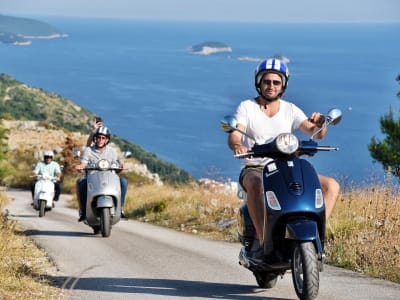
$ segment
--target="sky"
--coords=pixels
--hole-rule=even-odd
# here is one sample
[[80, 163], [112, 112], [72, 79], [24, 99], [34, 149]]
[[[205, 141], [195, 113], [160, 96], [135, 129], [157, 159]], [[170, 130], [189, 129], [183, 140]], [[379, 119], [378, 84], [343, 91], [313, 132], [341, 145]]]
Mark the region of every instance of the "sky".
[[276, 0], [0, 0], [0, 14], [20, 16], [70, 16], [89, 17], [122, 18], [170, 20], [215, 21], [232, 21], [247, 22], [251, 21], [264, 22], [370, 22], [400, 22], [400, 0]]

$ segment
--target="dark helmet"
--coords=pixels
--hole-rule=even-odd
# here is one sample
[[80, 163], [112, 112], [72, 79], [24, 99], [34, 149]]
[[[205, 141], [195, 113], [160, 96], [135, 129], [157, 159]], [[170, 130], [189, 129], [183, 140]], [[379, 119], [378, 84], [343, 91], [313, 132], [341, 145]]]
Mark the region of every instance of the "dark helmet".
[[257, 67], [255, 71], [255, 86], [258, 93], [261, 94], [260, 85], [261, 87], [261, 80], [265, 73], [275, 73], [279, 75], [282, 79], [282, 93], [280, 94], [284, 94], [283, 93], [287, 87], [290, 74], [287, 66], [284, 62], [280, 60], [275, 58], [270, 58], [272, 59], [263, 60]]
[[107, 141], [106, 144], [108, 144], [110, 142], [111, 134], [108, 128], [103, 126], [97, 128], [95, 133], [93, 137], [93, 142], [96, 142], [96, 139], [98, 135], [103, 135], [107, 137]]

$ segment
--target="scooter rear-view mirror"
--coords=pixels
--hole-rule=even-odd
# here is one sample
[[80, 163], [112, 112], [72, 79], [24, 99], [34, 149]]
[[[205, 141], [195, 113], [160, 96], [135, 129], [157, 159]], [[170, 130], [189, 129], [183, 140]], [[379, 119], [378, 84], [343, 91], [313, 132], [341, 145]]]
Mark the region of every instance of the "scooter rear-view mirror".
[[338, 124], [341, 120], [342, 116], [342, 113], [340, 109], [334, 108], [332, 109], [330, 109], [325, 117], [325, 124], [311, 136], [311, 140], [313, 140], [315, 136], [319, 134], [323, 129], [330, 125], [334, 125]]
[[233, 116], [227, 115], [229, 116], [225, 116], [223, 120], [221, 120], [221, 127], [225, 132], [230, 133], [233, 131], [237, 131], [241, 133], [254, 141], [256, 140], [251, 136], [249, 135], [245, 132], [237, 128], [237, 121]]
[[228, 133], [233, 132], [231, 131], [236, 130], [237, 121], [236, 120], [233, 116], [231, 116], [227, 115], [229, 116], [225, 116], [223, 120], [221, 120], [221, 126], [222, 130]]
[[327, 120], [328, 124], [334, 125], [338, 124], [341, 120], [342, 116], [342, 113], [340, 109], [334, 108], [330, 110], [329, 110], [327, 114]]

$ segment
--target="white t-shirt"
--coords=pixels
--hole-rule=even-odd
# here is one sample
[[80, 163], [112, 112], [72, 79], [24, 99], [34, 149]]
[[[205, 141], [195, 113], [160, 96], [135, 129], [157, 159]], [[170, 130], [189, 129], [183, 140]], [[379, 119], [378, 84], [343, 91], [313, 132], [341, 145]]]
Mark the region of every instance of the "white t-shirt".
[[[258, 144], [263, 144], [270, 141], [280, 134], [291, 132], [299, 128], [300, 124], [307, 118], [304, 112], [294, 104], [281, 99], [276, 101], [280, 101], [279, 111], [272, 117], [268, 117], [261, 109], [255, 99], [248, 99], [241, 102], [237, 108], [235, 116], [237, 123], [245, 126], [245, 132], [251, 136], [254, 137]], [[264, 165], [268, 162], [269, 158], [247, 158], [243, 160], [243, 166], [256, 165]], [[243, 135], [243, 145], [250, 149], [254, 144], [253, 140]]]

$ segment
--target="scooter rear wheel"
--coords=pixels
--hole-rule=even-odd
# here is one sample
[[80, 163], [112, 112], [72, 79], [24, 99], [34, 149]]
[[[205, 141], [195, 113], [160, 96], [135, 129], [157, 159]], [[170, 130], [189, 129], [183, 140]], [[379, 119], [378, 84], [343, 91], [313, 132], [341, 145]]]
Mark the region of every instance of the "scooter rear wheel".
[[277, 275], [273, 273], [261, 272], [255, 272], [253, 273], [256, 279], [257, 283], [260, 288], [265, 288], [267, 289], [272, 288], [276, 285], [277, 281]]
[[300, 242], [295, 245], [293, 253], [292, 266], [292, 276], [293, 282], [297, 296], [302, 300], [311, 300], [316, 298], [318, 294], [319, 288], [319, 273], [317, 256], [315, 247], [312, 241], [308, 241], [306, 242]]
[[44, 200], [39, 200], [39, 217], [41, 217], [45, 216], [46, 208], [46, 201]]

